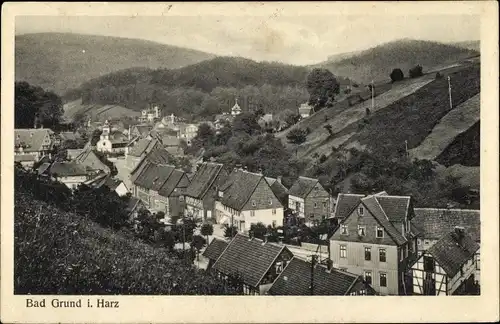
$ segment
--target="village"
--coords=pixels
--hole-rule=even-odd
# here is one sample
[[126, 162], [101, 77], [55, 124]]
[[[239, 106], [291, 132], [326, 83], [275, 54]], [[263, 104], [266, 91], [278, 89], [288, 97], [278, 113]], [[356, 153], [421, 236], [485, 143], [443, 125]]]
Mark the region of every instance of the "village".
[[[383, 191], [375, 193], [345, 192], [334, 196], [316, 179], [300, 175], [290, 187], [283, 185], [281, 177], [266, 177], [263, 170], [252, 172], [239, 165], [232, 167], [197, 156], [186, 155], [185, 150], [190, 147], [203, 123], [218, 133], [242, 111], [236, 99], [231, 109], [212, 120], [199, 123], [188, 123], [172, 114], [164, 116], [159, 106], [151, 105], [142, 111], [135, 124], [126, 127], [118, 120], [88, 121], [85, 125], [91, 137], [73, 131], [56, 133], [48, 128], [15, 129], [15, 163], [38, 177], [61, 183], [73, 191], [83, 186], [95, 189], [106, 187], [115, 195], [127, 198], [129, 222], [136, 230], [145, 211], [154, 216], [155, 226], [167, 231], [193, 224], [192, 241], [187, 241], [184, 236], [174, 244], [174, 249], [182, 251], [193, 250], [194, 237], [202, 237], [191, 265], [216, 274], [221, 280], [235, 283], [244, 295], [455, 295], [480, 294], [480, 211], [471, 209], [418, 207], [411, 196], [399, 196]], [[311, 108], [305, 103], [296, 108], [302, 119], [310, 117]], [[266, 125], [272, 124], [273, 114], [263, 114], [258, 121]], [[184, 168], [172, 161], [184, 161]]]

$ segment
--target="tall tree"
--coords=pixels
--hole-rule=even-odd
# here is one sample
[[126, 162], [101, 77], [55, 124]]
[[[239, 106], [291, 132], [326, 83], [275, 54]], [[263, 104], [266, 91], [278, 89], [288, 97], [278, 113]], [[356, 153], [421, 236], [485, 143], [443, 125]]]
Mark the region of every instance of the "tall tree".
[[34, 127], [35, 122], [48, 128], [57, 127], [63, 114], [63, 107], [61, 98], [52, 92], [48, 92], [39, 87], [33, 86], [26, 82], [15, 82], [15, 128], [29, 128]]
[[340, 86], [332, 72], [326, 69], [315, 68], [311, 71], [307, 77], [306, 84], [307, 89], [309, 93], [309, 104], [313, 106], [316, 111], [323, 108], [333, 101], [336, 94], [338, 94], [340, 90]]
[[297, 145], [296, 146], [296, 155], [298, 151], [298, 146], [302, 144], [306, 141], [307, 137], [307, 131], [299, 128], [294, 128], [286, 136], [289, 143]]

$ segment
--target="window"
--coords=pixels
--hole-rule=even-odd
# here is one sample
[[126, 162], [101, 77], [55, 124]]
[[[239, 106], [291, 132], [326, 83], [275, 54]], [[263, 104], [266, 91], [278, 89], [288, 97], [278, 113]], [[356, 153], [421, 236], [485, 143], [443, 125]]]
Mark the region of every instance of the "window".
[[341, 235], [348, 235], [348, 229], [347, 225], [341, 225]]
[[283, 263], [281, 262], [277, 262], [276, 265], [276, 274], [280, 274], [283, 270]]
[[365, 296], [366, 294], [366, 290], [365, 289], [361, 289], [359, 293], [359, 295], [361, 295]]
[[365, 236], [366, 228], [365, 226], [358, 226], [358, 235], [361, 236]]
[[385, 273], [380, 273], [380, 287], [387, 287], [387, 277]]
[[269, 199], [269, 205], [272, 205], [273, 202], [272, 199]]
[[372, 272], [370, 271], [365, 271], [364, 274], [364, 280], [369, 284], [373, 283], [372, 282]]
[[250, 212], [250, 216], [253, 217], [255, 216], [255, 211], [253, 210], [251, 211]]
[[480, 270], [480, 255], [478, 254], [476, 254], [476, 270]]
[[382, 227], [377, 226], [376, 231], [376, 237], [379, 238], [383, 238], [384, 236], [384, 231]]
[[317, 208], [317, 202], [314, 202], [314, 208]]
[[219, 191], [219, 197], [223, 197], [223, 192], [221, 191]]
[[275, 215], [276, 213], [276, 209], [272, 209], [272, 214]]
[[399, 251], [400, 256], [400, 260], [401, 262], [404, 258], [404, 254], [403, 256], [404, 250], [402, 246]]
[[362, 216], [364, 215], [364, 208], [363, 207], [359, 207], [358, 212], [359, 215]]
[[367, 261], [371, 261], [371, 247], [366, 247], [364, 248], [365, 254], [365, 260]]
[[424, 256], [424, 260], [423, 258], [424, 264], [424, 271], [427, 272], [433, 272], [435, 267], [433, 258], [428, 256]]
[[276, 221], [273, 220], [272, 222], [272, 226], [273, 228], [276, 227]]
[[254, 200], [252, 200], [252, 206], [255, 207], [256, 205], [256, 201]]
[[356, 292], [351, 292], [350, 295], [353, 296], [357, 295]]
[[379, 261], [382, 262], [386, 262], [386, 249], [379, 249]]
[[325, 202], [323, 202], [323, 208], [326, 209], [327, 207], [327, 203]]
[[347, 258], [347, 246], [345, 245], [340, 245], [340, 258]]

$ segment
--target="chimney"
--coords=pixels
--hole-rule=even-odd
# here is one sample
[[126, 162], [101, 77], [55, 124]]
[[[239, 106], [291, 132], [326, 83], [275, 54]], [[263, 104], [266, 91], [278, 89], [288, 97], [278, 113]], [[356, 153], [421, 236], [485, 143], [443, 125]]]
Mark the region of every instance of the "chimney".
[[462, 247], [464, 237], [465, 233], [465, 231], [464, 227], [459, 226], [455, 226], [454, 229], [454, 236], [457, 241], [458, 245]]

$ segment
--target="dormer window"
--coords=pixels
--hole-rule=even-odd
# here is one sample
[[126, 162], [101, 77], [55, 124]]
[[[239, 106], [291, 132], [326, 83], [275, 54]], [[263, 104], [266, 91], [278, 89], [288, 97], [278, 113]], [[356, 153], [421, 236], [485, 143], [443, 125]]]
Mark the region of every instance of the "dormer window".
[[219, 191], [218, 193], [219, 197], [223, 197], [223, 193], [224, 195], [223, 191]]
[[364, 209], [361, 205], [358, 209], [358, 212], [359, 216], [363, 216], [364, 214]]
[[366, 227], [364, 226], [358, 226], [358, 235], [361, 236], [365, 236], [366, 234]]
[[273, 202], [272, 199], [269, 199], [269, 205], [272, 205]]
[[384, 236], [384, 229], [381, 227], [377, 226], [376, 229], [376, 237], [379, 238], [383, 238]]
[[256, 201], [254, 200], [252, 200], [252, 206], [255, 207], [256, 207]]
[[348, 235], [348, 229], [347, 225], [342, 224], [340, 227], [341, 233], [341, 235]]

